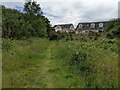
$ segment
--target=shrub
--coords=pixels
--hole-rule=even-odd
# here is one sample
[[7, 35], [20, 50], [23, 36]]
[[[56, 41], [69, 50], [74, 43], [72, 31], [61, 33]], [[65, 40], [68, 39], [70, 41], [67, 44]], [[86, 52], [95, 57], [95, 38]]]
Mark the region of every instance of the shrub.
[[[33, 37], [47, 37], [48, 35], [48, 33], [51, 29], [52, 28], [50, 24], [50, 21], [44, 16], [39, 12], [37, 11], [41, 11], [41, 7], [37, 3], [33, 1], [34, 2], [30, 1], [31, 2], [27, 1], [29, 2], [25, 3], [25, 7], [24, 8], [26, 12], [24, 13], [18, 11], [14, 9], [10, 9], [3, 6], [1, 6], [3, 12], [2, 15], [2, 29], [3, 27], [2, 33], [2, 37], [5, 38], [21, 39], [23, 39]], [[29, 3], [34, 3], [34, 5], [33, 5]], [[33, 8], [34, 7], [36, 8]]]
[[11, 47], [12, 49], [13, 44], [12, 44], [10, 39], [5, 39], [7, 40], [3, 40], [2, 45], [2, 50], [6, 50], [6, 51], [10, 50]]
[[87, 54], [83, 52], [78, 52], [74, 54], [73, 54], [71, 58], [70, 59], [70, 60], [69, 64], [72, 65], [79, 65], [80, 63], [81, 62], [86, 60], [87, 58]]
[[60, 32], [51, 31], [49, 37], [50, 40], [58, 40], [62, 38], [62, 36]]
[[116, 20], [112, 20], [111, 23], [110, 21], [107, 28], [108, 30], [107, 38], [113, 39], [114, 38], [120, 38], [120, 19], [114, 19]]

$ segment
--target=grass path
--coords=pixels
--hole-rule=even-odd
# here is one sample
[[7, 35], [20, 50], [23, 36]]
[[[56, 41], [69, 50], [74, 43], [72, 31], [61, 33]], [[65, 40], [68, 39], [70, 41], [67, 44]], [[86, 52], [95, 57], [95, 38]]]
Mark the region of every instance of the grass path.
[[51, 43], [48, 48], [45, 54], [47, 56], [42, 60], [41, 65], [42, 65], [41, 68], [41, 74], [44, 76], [43, 83], [45, 83], [47, 88], [53, 88], [54, 86], [52, 80], [53, 82], [52, 78], [53, 80], [53, 74], [55, 74], [48, 71], [54, 66], [51, 65], [53, 65], [51, 61], [52, 61], [51, 56], [51, 51], [54, 45], [55, 44]]

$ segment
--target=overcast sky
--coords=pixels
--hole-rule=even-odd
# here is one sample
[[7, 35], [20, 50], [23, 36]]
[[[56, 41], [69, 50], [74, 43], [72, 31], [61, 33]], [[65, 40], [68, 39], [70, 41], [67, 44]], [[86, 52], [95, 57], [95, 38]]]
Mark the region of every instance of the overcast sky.
[[[50, 20], [52, 25], [59, 24], [69, 23], [73, 23], [76, 26], [79, 22], [83, 22], [100, 21], [104, 21], [109, 20], [115, 18], [119, 17], [118, 16], [118, 1], [120, 1], [120, 0], [34, 0], [37, 1], [39, 3], [42, 8], [42, 10], [45, 16]], [[20, 2], [16, 2], [16, 0], [10, 0], [12, 1], [6, 0], [2, 0], [2, 4], [9, 8], [15, 8], [21, 10], [23, 7], [25, 0], [20, 0]]]

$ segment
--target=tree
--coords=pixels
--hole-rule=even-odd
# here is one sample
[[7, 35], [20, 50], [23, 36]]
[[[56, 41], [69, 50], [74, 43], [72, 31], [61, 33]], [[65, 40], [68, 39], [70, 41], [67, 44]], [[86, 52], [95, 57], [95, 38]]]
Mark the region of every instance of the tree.
[[33, 2], [30, 0], [26, 2], [24, 6], [24, 9], [27, 14], [34, 15], [42, 15], [42, 13], [41, 9], [40, 4], [36, 4], [38, 3], [34, 1]]
[[27, 15], [26, 16], [25, 18], [27, 22], [30, 22], [28, 23], [32, 24], [32, 26], [34, 29], [35, 34], [32, 34], [33, 36], [38, 37], [46, 37], [47, 35], [47, 31], [49, 27], [48, 26], [50, 22], [45, 21], [48, 19], [43, 16], [42, 15], [42, 11], [39, 3], [38, 5], [37, 2], [33, 1], [33, 2], [29, 0], [29, 1], [26, 2], [24, 6], [24, 10], [25, 10]]
[[53, 28], [50, 23], [50, 22], [46, 17], [45, 20], [47, 29], [47, 33], [48, 37], [50, 37], [50, 33], [55, 30]]
[[26, 13], [23, 13], [18, 11], [14, 9], [10, 9], [3, 6], [1, 6], [2, 8], [2, 35], [3, 38], [21, 39], [32, 37], [46, 37], [50, 34], [47, 33], [50, 32], [51, 28], [52, 28], [50, 24], [50, 22], [46, 17], [41, 15], [41, 7], [38, 6], [40, 5], [35, 2], [32, 2], [30, 1], [26, 3], [25, 4], [24, 10], [26, 10]]

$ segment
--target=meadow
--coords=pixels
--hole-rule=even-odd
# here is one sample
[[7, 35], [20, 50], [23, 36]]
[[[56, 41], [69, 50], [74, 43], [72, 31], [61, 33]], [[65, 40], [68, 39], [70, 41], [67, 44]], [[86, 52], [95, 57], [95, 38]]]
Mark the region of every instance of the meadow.
[[43, 38], [28, 38], [30, 39], [22, 40], [17, 40], [3, 39], [2, 50], [2, 61], [3, 65], [2, 70], [3, 68], [2, 80], [3, 88], [117, 88], [118, 86], [118, 55], [119, 51], [118, 44], [118, 40], [114, 39], [106, 39], [106, 38], [99, 40], [68, 40], [67, 41], [63, 39], [56, 41], [57, 40], [51, 41], [50, 40]]

